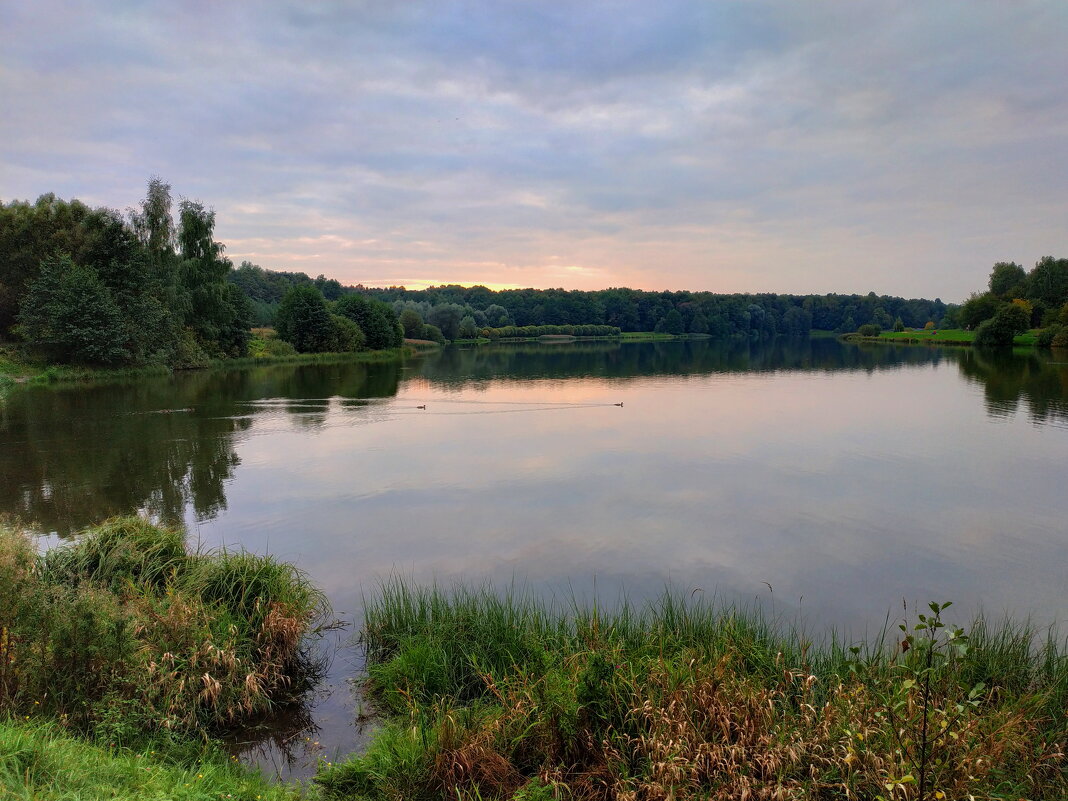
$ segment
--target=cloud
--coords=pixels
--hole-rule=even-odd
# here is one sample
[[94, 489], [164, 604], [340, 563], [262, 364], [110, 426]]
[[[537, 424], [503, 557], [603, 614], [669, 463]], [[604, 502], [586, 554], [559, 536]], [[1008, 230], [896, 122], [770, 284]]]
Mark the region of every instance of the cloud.
[[46, 190], [120, 208], [137, 202], [149, 174], [161, 174], [182, 194], [213, 204], [229, 254], [275, 268], [314, 269], [350, 282], [390, 283], [446, 276], [450, 281], [593, 287], [612, 285], [733, 291], [874, 291], [958, 299], [982, 283], [992, 262], [1066, 252], [1063, 210], [1068, 159], [1067, 10], [1059, 4], [940, 3], [937, 7], [885, 4], [533, 2], [170, 4], [143, 2], [108, 5], [43, 0], [0, 6], [0, 179], [3, 198], [34, 197]]

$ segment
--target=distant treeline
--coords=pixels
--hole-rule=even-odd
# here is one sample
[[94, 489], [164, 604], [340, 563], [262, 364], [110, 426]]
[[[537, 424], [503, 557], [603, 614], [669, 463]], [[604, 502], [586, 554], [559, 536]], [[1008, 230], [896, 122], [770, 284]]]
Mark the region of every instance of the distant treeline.
[[261, 325], [273, 325], [275, 309], [286, 291], [294, 285], [314, 286], [329, 300], [356, 292], [390, 303], [400, 316], [408, 309], [441, 331], [447, 340], [478, 335], [485, 329], [534, 326], [610, 326], [625, 332], [649, 331], [708, 334], [715, 338], [745, 337], [769, 338], [778, 335], [805, 335], [812, 329], [850, 333], [866, 323], [890, 330], [897, 319], [909, 327], [923, 327], [928, 321], [945, 328], [956, 325], [957, 306], [933, 300], [867, 295], [716, 294], [709, 292], [656, 292], [619, 288], [591, 291], [548, 289], [492, 290], [482, 286], [447, 285], [425, 289], [347, 287], [322, 275], [314, 279], [302, 273], [273, 272], [245, 262], [228, 276], [254, 303], [256, 322]]
[[1039, 260], [1029, 272], [1016, 262], [997, 262], [990, 273], [987, 291], [973, 293], [959, 310], [960, 323], [967, 328], [976, 330], [975, 345], [1012, 345], [1014, 336], [1029, 329], [1042, 328], [1038, 341], [1039, 346], [1068, 347], [1068, 259], [1048, 256]]
[[[708, 335], [717, 339], [770, 339], [780, 335], [805, 336], [811, 329], [850, 333], [862, 325], [954, 327], [959, 321], [959, 308], [936, 300], [867, 295], [716, 294], [709, 292], [656, 292], [618, 288], [595, 291], [552, 289], [491, 290], [483, 286], [446, 285], [421, 290], [343, 286], [338, 280], [296, 272], [273, 272], [244, 261], [236, 270], [214, 237], [215, 213], [196, 201], [181, 199], [175, 212], [168, 184], [154, 177], [140, 206], [124, 213], [46, 194], [34, 202], [0, 203], [0, 340], [21, 341], [45, 361], [110, 366], [160, 364], [178, 367], [198, 366], [212, 359], [249, 355], [251, 326], [274, 326], [279, 338], [252, 340], [256, 356], [399, 347], [402, 337], [443, 341], [477, 337], [506, 338], [552, 334], [599, 336], [641, 331]], [[1050, 259], [1022, 279], [1049, 311], [1050, 297], [1064, 295], [1059, 263]], [[987, 309], [985, 297], [968, 303]]]

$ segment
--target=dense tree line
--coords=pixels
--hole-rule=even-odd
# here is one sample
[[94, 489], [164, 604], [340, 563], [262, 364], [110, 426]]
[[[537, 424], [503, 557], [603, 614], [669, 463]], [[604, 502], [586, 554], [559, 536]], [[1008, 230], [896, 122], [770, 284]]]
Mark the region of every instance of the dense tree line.
[[[780, 295], [774, 294], [724, 295], [707, 292], [656, 292], [618, 288], [595, 291], [571, 291], [556, 289], [491, 290], [485, 287], [442, 286], [421, 290], [360, 288], [363, 292], [393, 303], [396, 307], [422, 309], [425, 316], [443, 306], [459, 307], [463, 314], [470, 314], [479, 328], [538, 325], [604, 325], [616, 327], [625, 332], [644, 331], [709, 334], [715, 338], [742, 337], [770, 338], [779, 335], [806, 335], [812, 329], [845, 332], [854, 330], [863, 323], [874, 323], [889, 329], [898, 317], [908, 325], [921, 327], [932, 320], [939, 324], [950, 323], [955, 308], [939, 300], [907, 299], [874, 295]], [[479, 313], [487, 320], [481, 323]]]
[[215, 213], [196, 201], [180, 200], [176, 222], [169, 186], [154, 177], [139, 208], [124, 215], [107, 208], [91, 208], [78, 200], [64, 201], [49, 193], [34, 202], [0, 203], [0, 338], [22, 340], [50, 361], [107, 366], [157, 364], [192, 367], [211, 358], [245, 355], [249, 336], [250, 310], [244, 294], [225, 279], [232, 266], [223, 255], [223, 246], [214, 240]]
[[1048, 346], [1068, 347], [1068, 259], [1047, 256], [1039, 260], [1029, 272], [1014, 262], [997, 262], [992, 269], [986, 291], [973, 293], [960, 309], [960, 322], [966, 328], [976, 330], [976, 345], [1011, 345], [1015, 335], [1032, 328], [1042, 328], [1038, 343]]
[[181, 199], [175, 208], [169, 185], [154, 177], [140, 206], [125, 214], [43, 194], [36, 202], [0, 203], [0, 340], [22, 341], [33, 354], [50, 362], [110, 366], [162, 364], [180, 368], [198, 366], [216, 358], [245, 356], [249, 353], [250, 328], [255, 322], [278, 324], [280, 338], [299, 352], [346, 351], [400, 347], [402, 336], [396, 310], [389, 304], [355, 293], [322, 276], [314, 280], [301, 273], [271, 273], [246, 262], [235, 271], [214, 236], [215, 213], [197, 201]]
[[715, 338], [769, 338], [779, 335], [807, 335], [811, 329], [850, 333], [866, 323], [890, 330], [898, 321], [902, 326], [922, 327], [930, 321], [941, 327], [955, 326], [957, 307], [935, 300], [869, 295], [842, 295], [718, 294], [707, 292], [656, 292], [617, 288], [595, 291], [552, 289], [491, 290], [483, 286], [449, 285], [425, 289], [346, 287], [320, 276], [314, 279], [302, 273], [277, 273], [246, 263], [232, 273], [229, 279], [241, 287], [258, 309], [263, 324], [272, 324], [280, 298], [290, 286], [316, 285], [327, 299], [358, 293], [391, 304], [404, 323], [405, 337], [428, 338], [418, 326], [431, 325], [447, 340], [479, 335], [485, 329], [550, 325], [561, 326], [587, 325], [610, 326], [625, 332], [648, 331], [707, 334]]

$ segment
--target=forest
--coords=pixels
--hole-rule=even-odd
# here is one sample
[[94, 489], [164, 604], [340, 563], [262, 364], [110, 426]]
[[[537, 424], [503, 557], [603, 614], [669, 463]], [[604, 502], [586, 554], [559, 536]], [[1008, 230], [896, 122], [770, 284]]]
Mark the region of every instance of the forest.
[[402, 344], [399, 322], [392, 306], [356, 293], [341, 296], [327, 284], [330, 306], [319, 289], [293, 280], [272, 309], [272, 323], [278, 326], [278, 339], [255, 340], [251, 330], [257, 309], [240, 284], [230, 279], [234, 271], [223, 244], [215, 240], [215, 212], [198, 201], [181, 198], [175, 206], [168, 183], [152, 177], [140, 205], [123, 213], [45, 194], [32, 203], [19, 200], [0, 204], [0, 342], [17, 343], [21, 356], [42, 363], [113, 367], [160, 365], [177, 369], [201, 367], [214, 360], [250, 356], [250, 343], [258, 345], [255, 356], [283, 356], [309, 352], [339, 352], [396, 348]]
[[492, 290], [484, 286], [444, 285], [417, 290], [395, 287], [344, 286], [321, 275], [314, 279], [302, 273], [274, 272], [245, 261], [227, 277], [251, 300], [257, 325], [271, 325], [283, 295], [294, 285], [314, 286], [329, 300], [356, 292], [391, 304], [400, 316], [411, 310], [423, 321], [440, 329], [448, 340], [479, 335], [485, 329], [534, 326], [594, 325], [615, 327], [624, 332], [653, 331], [674, 334], [704, 334], [715, 338], [744, 337], [771, 338], [777, 335], [806, 335], [812, 330], [850, 332], [867, 323], [889, 330], [898, 319], [908, 326], [922, 327], [931, 320], [941, 328], [957, 325], [956, 306], [933, 300], [867, 295], [718, 294], [711, 292], [677, 291], [659, 292], [621, 288], [587, 291], [556, 289]]
[[[200, 202], [183, 198], [175, 204], [168, 183], [153, 177], [140, 204], [124, 213], [46, 194], [33, 201], [0, 202], [0, 341], [16, 343], [35, 359], [48, 363], [114, 367], [156, 365], [178, 368], [198, 367], [218, 359], [400, 348], [403, 339], [444, 341], [548, 335], [609, 336], [629, 331], [708, 336], [717, 339], [771, 339], [777, 336], [807, 336], [811, 330], [849, 333], [864, 325], [880, 327], [975, 324], [1015, 287], [969, 300], [965, 319], [957, 306], [934, 300], [868, 295], [721, 294], [703, 291], [512, 289], [494, 291], [484, 286], [445, 285], [425, 288], [346, 286], [334, 278], [268, 270], [246, 261], [235, 268], [215, 235], [216, 212]], [[1005, 276], [1035, 287], [1040, 296], [1030, 308], [1033, 316], [1052, 308], [1045, 296], [1064, 291], [1059, 285], [1047, 291], [1042, 276], [1026, 277], [1021, 269]], [[255, 326], [276, 329], [277, 336], [253, 337]]]

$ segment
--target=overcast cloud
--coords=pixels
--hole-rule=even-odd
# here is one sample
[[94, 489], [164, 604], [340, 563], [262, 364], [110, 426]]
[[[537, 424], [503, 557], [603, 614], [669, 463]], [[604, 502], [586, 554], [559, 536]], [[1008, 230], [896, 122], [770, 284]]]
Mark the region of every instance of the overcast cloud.
[[959, 300], [984, 283], [993, 261], [1068, 254], [1068, 3], [945, 2], [551, 2], [77, 2], [0, 0], [0, 200], [31, 199], [46, 191], [120, 209], [137, 203], [149, 176], [159, 174], [180, 194], [212, 204], [230, 258], [368, 284], [485, 283], [491, 285], [806, 292], [874, 292]]

